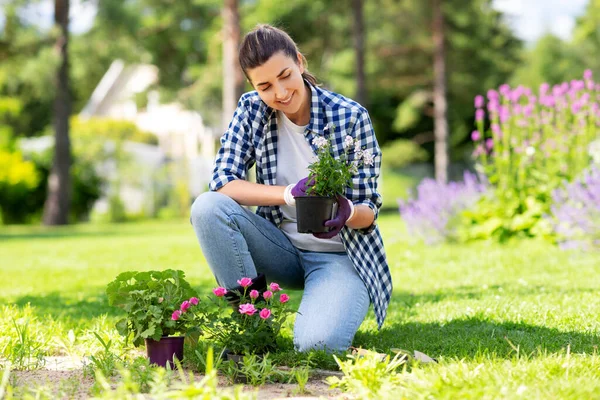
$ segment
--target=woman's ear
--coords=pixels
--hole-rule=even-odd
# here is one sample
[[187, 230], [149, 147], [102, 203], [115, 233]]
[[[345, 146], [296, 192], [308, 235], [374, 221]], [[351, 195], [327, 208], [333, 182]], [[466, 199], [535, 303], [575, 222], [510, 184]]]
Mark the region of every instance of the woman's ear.
[[300, 52], [297, 52], [297, 61], [301, 75], [302, 74], [305, 72], [304, 61], [303, 63], [304, 58]]

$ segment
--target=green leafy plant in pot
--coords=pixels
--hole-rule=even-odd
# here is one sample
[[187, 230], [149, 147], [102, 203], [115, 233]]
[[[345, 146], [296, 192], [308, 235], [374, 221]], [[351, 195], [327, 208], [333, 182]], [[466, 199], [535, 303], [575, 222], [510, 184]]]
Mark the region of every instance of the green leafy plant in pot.
[[[336, 196], [344, 194], [346, 190], [351, 184], [353, 176], [358, 173], [358, 167], [363, 164], [369, 165], [373, 164], [373, 157], [369, 151], [361, 148], [359, 141], [348, 135], [344, 136], [343, 149], [339, 149], [335, 143], [334, 127], [333, 124], [330, 130], [327, 126], [326, 131], [331, 130], [330, 139], [320, 136], [313, 139], [313, 143], [317, 148], [317, 159], [309, 165], [309, 174], [303, 183], [306, 187], [306, 195], [294, 196], [296, 204], [297, 229], [299, 233], [321, 233], [329, 231], [324, 222], [335, 217], [337, 210], [337, 203]], [[338, 149], [339, 157], [335, 156], [334, 149]]]
[[184, 321], [172, 318], [174, 309], [181, 309], [185, 304], [189, 304], [186, 309], [192, 306], [198, 307], [199, 302], [196, 292], [184, 278], [185, 274], [180, 270], [167, 269], [163, 271], [146, 271], [142, 272], [130, 271], [119, 274], [106, 288], [109, 305], [123, 309], [128, 314], [116, 323], [116, 328], [120, 334], [128, 338], [133, 334], [133, 344], [137, 346], [145, 343], [150, 362], [165, 367], [168, 361], [173, 368], [172, 360], [175, 355], [180, 361], [183, 357], [183, 347], [185, 336], [176, 334], [192, 334], [195, 330], [185, 325]]

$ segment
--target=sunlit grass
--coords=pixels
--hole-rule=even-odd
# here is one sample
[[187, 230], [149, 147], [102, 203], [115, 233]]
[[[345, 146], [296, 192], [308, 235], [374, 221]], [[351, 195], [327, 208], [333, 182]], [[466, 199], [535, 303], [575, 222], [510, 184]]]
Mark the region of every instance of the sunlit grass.
[[[564, 397], [575, 398], [594, 398], [600, 391], [598, 347], [600, 343], [600, 295], [600, 255], [562, 252], [550, 244], [534, 241], [517, 241], [502, 245], [491, 243], [430, 247], [410, 241], [396, 213], [381, 215], [379, 223], [383, 233], [395, 287], [386, 325], [379, 333], [371, 312], [356, 337], [355, 345], [387, 352], [392, 348], [421, 351], [439, 360], [441, 364], [413, 368], [407, 375], [401, 392], [408, 398], [513, 398], [519, 395], [528, 398]], [[120, 311], [108, 307], [104, 291], [106, 284], [122, 271], [173, 268], [183, 270], [194, 287], [207, 295], [215, 282], [201, 253], [191, 226], [185, 221], [110, 225], [86, 225], [53, 229], [34, 227], [1, 227], [0, 240], [0, 304], [17, 306], [0, 318], [4, 339], [11, 337], [9, 318], [30, 304], [27, 315], [34, 319], [29, 325], [37, 336], [39, 331], [65, 338], [71, 328], [79, 335], [96, 326], [104, 314], [102, 329], [110, 329]], [[65, 348], [50, 340], [47, 354], [65, 354]], [[301, 292], [293, 292], [294, 302], [298, 304]], [[290, 346], [291, 329], [285, 331]]]

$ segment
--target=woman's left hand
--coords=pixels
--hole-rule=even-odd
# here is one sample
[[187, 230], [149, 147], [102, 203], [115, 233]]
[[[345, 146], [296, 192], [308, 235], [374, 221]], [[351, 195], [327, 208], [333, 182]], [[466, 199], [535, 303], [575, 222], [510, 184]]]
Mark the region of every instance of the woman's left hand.
[[353, 214], [353, 205], [348, 199], [341, 195], [337, 195], [336, 198], [338, 204], [338, 208], [336, 217], [332, 219], [325, 222], [324, 225], [330, 228], [329, 232], [319, 233], [313, 233], [313, 237], [314, 236], [321, 239], [328, 239], [332, 238], [338, 234]]

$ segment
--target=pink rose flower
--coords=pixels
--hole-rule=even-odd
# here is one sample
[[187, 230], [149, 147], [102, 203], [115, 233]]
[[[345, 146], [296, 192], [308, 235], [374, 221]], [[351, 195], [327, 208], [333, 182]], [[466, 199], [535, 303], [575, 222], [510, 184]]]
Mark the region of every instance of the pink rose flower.
[[193, 297], [189, 299], [189, 303], [193, 305], [197, 305], [199, 303], [199, 299], [195, 297]]
[[217, 297], [221, 297], [224, 296], [227, 292], [228, 291], [224, 288], [222, 287], [218, 287], [214, 289], [213, 288], [213, 292]]
[[289, 301], [289, 297], [286, 293], [280, 295], [280, 302], [283, 303], [287, 303], [285, 302]]
[[187, 301], [183, 301], [180, 307], [181, 311], [184, 312], [188, 309], [189, 309], [191, 305], [189, 301], [185, 300]]
[[265, 308], [261, 310], [259, 314], [260, 318], [264, 320], [268, 319], [271, 315], [271, 311], [269, 309]]
[[266, 300], [268, 300], [272, 298], [273, 296], [273, 292], [268, 290], [263, 293], [263, 298]]
[[246, 288], [252, 284], [252, 279], [250, 278], [245, 277], [243, 278], [237, 281], [237, 282], [241, 287]]
[[249, 294], [249, 296], [253, 299], [257, 299], [259, 296], [259, 292], [256, 290], [251, 290]]
[[257, 310], [256, 309], [254, 305], [249, 303], [245, 303], [247, 304], [241, 304], [239, 307], [239, 312], [242, 314], [252, 315], [256, 313]]
[[270, 285], [270, 289], [274, 292], [280, 291], [281, 289], [279, 285], [280, 284], [278, 284], [274, 282], [273, 281]]
[[179, 310], [175, 310], [172, 314], [172, 320], [176, 321], [180, 318], [181, 314], [181, 311]]

